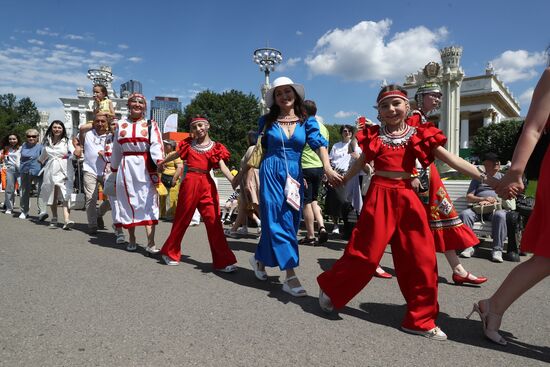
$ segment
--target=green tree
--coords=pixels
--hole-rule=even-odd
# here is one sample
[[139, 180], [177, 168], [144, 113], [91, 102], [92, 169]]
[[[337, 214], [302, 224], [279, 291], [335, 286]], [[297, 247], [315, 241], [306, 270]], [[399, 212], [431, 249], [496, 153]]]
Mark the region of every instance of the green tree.
[[482, 157], [485, 153], [492, 152], [496, 153], [499, 157], [502, 163], [505, 163], [511, 159], [515, 148], [517, 134], [523, 122], [522, 120], [508, 120], [498, 123], [490, 124], [479, 129], [474, 136], [472, 150], [475, 155]]
[[0, 139], [2, 139], [8, 134], [14, 132], [22, 138], [25, 131], [26, 130], [32, 127], [36, 127], [40, 120], [39, 114], [35, 104], [31, 99], [27, 97], [17, 100], [17, 98], [14, 94], [8, 93], [9, 94], [0, 95]]
[[223, 143], [231, 153], [231, 157], [228, 165], [237, 167], [248, 146], [246, 138], [248, 130], [256, 130], [258, 120], [260, 116], [260, 111], [257, 98], [251, 94], [246, 95], [242, 92], [235, 90], [219, 93], [207, 90], [198, 94], [185, 108], [183, 113], [179, 117], [179, 129], [185, 131], [189, 131], [189, 123], [191, 119], [197, 115], [206, 117], [210, 122], [210, 134], [213, 140]]

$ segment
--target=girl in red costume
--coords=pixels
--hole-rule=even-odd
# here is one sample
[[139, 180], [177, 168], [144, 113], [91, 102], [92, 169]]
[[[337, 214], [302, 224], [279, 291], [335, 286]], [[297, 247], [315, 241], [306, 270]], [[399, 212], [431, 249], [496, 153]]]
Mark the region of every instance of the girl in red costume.
[[[474, 284], [480, 284], [487, 281], [487, 277], [477, 277], [464, 269], [455, 250], [463, 250], [479, 243], [479, 239], [469, 227], [464, 225], [455, 209], [434, 163], [425, 168], [419, 167], [419, 176], [422, 186], [419, 191], [419, 196], [425, 208], [428, 218], [429, 225], [434, 238], [436, 251], [444, 254], [453, 272], [452, 279], [457, 284], [469, 283]], [[415, 98], [418, 108], [406, 122], [412, 126], [421, 126], [429, 123], [426, 117], [431, 111], [439, 108], [442, 94], [439, 85], [432, 83], [427, 83], [418, 88]]]
[[331, 268], [317, 277], [320, 288], [319, 302], [322, 309], [329, 312], [336, 308], [341, 308], [366, 286], [372, 277], [388, 243], [392, 245], [392, 253], [399, 285], [407, 304], [407, 312], [402, 324], [402, 330], [436, 340], [446, 340], [447, 335], [434, 323], [438, 313], [437, 290], [437, 268], [434, 243], [422, 204], [411, 184], [411, 176], [417, 158], [425, 168], [437, 157], [459, 171], [482, 181], [488, 180], [486, 176], [469, 163], [451, 154], [443, 148], [446, 138], [440, 130], [432, 126], [410, 126], [405, 122], [410, 109], [406, 92], [400, 86], [390, 85], [382, 89], [377, 98], [379, 115], [385, 126], [370, 126], [364, 132], [364, 136], [359, 143], [362, 147], [362, 154], [344, 177], [344, 182], [358, 173], [365, 163], [373, 160], [376, 171], [372, 179], [361, 214], [343, 255]]
[[181, 254], [181, 242], [196, 209], [198, 209], [205, 224], [213, 260], [214, 269], [224, 272], [233, 272], [238, 268], [234, 265], [237, 261], [226, 240], [220, 219], [219, 200], [216, 186], [210, 174], [210, 170], [214, 168], [220, 168], [225, 177], [231, 182], [234, 178], [224, 162], [229, 159], [230, 154], [224, 145], [211, 140], [208, 133], [210, 124], [204, 117], [197, 117], [192, 119], [190, 126], [191, 135], [196, 138], [188, 138], [180, 142], [176, 150], [168, 155], [159, 165], [159, 172], [163, 169], [164, 164], [179, 157], [187, 163], [188, 168], [187, 173], [181, 185], [174, 220], [170, 234], [161, 250], [163, 260], [168, 265], [178, 265]]

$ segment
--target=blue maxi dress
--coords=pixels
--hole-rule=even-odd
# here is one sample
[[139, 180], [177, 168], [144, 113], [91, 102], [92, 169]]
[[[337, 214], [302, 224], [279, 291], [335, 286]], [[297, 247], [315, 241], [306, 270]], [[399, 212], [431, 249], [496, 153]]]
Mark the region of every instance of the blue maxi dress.
[[[287, 174], [285, 163], [285, 151], [288, 164], [288, 173], [301, 184], [300, 188], [301, 198], [303, 203], [303, 179], [301, 165], [302, 152], [306, 141], [314, 151], [323, 146], [328, 147], [328, 142], [320, 133], [318, 122], [312, 116], [302, 124], [298, 123], [290, 139], [276, 121], [265, 131], [263, 139], [264, 157], [260, 167], [260, 209], [262, 224], [262, 230], [260, 240], [254, 257], [266, 266], [271, 267], [279, 266], [281, 270], [291, 269], [299, 266], [299, 254], [297, 237], [301, 216], [301, 210], [297, 211], [291, 208], [286, 202], [284, 190]], [[264, 116], [259, 121], [259, 133], [263, 130], [265, 123]], [[282, 139], [284, 139], [284, 152]]]

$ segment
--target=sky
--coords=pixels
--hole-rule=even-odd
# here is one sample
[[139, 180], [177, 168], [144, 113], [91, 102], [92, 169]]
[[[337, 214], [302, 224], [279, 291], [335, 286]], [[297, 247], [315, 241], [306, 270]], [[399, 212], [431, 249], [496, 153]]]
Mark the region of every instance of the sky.
[[482, 75], [489, 61], [522, 106], [521, 116], [526, 115], [533, 89], [547, 62], [545, 50], [550, 44], [550, 0], [501, 1], [483, 0], [439, 1], [375, 1], [281, 0], [275, 2], [239, 0], [165, 1], [96, 2], [53, 0], [2, 0], [0, 19], [0, 94], [13, 93], [19, 98], [30, 97], [40, 110], [50, 112], [50, 120], [63, 118], [61, 97], [75, 97], [77, 87], [91, 94], [92, 84], [86, 77], [87, 70], [102, 65], [111, 65], [115, 78], [113, 86], [117, 94], [121, 83], [131, 79], [142, 81], [144, 94], [150, 100], [157, 96], [179, 97], [185, 107], [198, 92], [208, 89], [219, 93], [233, 89], [259, 96], [264, 75], [253, 62], [252, 55], [255, 49], [268, 46], [282, 51], [283, 61], [270, 77], [286, 76], [305, 86], [306, 98], [316, 100], [319, 113], [327, 123], [352, 123], [359, 114], [375, 119], [374, 103], [382, 81], [403, 83], [405, 75], [419, 71], [428, 61], [440, 61], [439, 49], [453, 45], [464, 47], [461, 64], [466, 76]]

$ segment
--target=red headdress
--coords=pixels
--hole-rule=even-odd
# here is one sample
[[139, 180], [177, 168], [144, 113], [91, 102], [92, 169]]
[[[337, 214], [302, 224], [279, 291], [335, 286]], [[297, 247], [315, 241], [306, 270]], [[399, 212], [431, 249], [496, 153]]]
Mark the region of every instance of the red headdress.
[[397, 90], [390, 90], [392, 91], [388, 91], [381, 94], [378, 99], [377, 102], [378, 105], [384, 100], [388, 98], [400, 98], [408, 102], [409, 101], [406, 93], [401, 92], [403, 91]]

